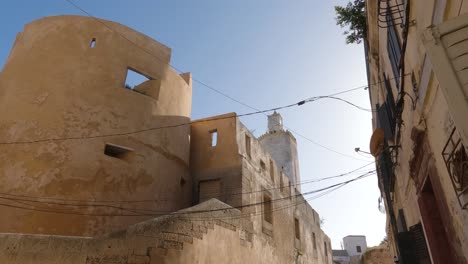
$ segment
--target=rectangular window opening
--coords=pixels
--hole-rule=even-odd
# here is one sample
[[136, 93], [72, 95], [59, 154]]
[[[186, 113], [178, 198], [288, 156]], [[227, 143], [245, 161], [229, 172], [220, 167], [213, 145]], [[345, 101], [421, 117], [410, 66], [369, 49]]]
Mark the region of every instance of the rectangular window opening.
[[127, 68], [127, 72], [126, 76], [125, 85], [124, 87], [128, 89], [134, 90], [136, 86], [137, 86], [151, 79], [145, 75], [130, 68]]
[[356, 250], [359, 254], [360, 253], [362, 252], [361, 247], [362, 246], [356, 246]]
[[270, 177], [273, 183], [274, 183], [274, 165], [272, 160], [270, 158], [269, 164], [270, 162]]
[[283, 192], [284, 190], [284, 185], [283, 174], [281, 171], [280, 176], [280, 191]]
[[264, 162], [262, 161], [264, 160], [260, 160], [260, 166], [262, 171], [265, 171], [266, 170], [266, 166]]
[[329, 256], [328, 255], [327, 245], [325, 241], [324, 243], [324, 249], [325, 253], [324, 251], [325, 255], [325, 256]]
[[105, 146], [104, 153], [105, 155], [116, 158], [128, 161], [130, 161], [131, 158], [133, 158], [134, 152], [133, 150], [125, 147], [113, 144], [107, 143]]
[[299, 221], [296, 217], [294, 220], [295, 232], [295, 237], [296, 239], [300, 239], [300, 230]]
[[399, 66], [401, 55], [401, 47], [399, 39], [398, 33], [395, 27], [395, 22], [392, 15], [393, 12], [389, 6], [387, 6], [386, 20], [388, 24], [387, 31], [387, 49], [388, 55], [390, 60], [395, 81], [397, 87], [399, 87]]
[[264, 194], [263, 197], [263, 212], [264, 220], [269, 223], [272, 224], [272, 213], [273, 215], [272, 208], [272, 203], [271, 198], [268, 194]]
[[215, 130], [208, 131], [210, 132], [211, 140], [211, 147], [215, 147], [217, 144], [218, 134], [217, 129], [213, 129]]
[[313, 243], [313, 248], [316, 249], [317, 249], [316, 238], [316, 237], [315, 233], [312, 233]]
[[94, 48], [96, 44], [96, 38], [92, 38], [91, 42], [90, 43], [90, 48]]
[[246, 135], [245, 136], [245, 142], [246, 152], [248, 157], [251, 158], [251, 140], [250, 136]]

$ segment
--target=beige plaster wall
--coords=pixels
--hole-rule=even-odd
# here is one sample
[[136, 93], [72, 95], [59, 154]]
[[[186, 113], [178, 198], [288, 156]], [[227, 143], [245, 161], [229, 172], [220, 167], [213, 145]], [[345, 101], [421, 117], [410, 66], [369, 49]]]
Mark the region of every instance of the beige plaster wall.
[[[0, 223], [0, 232], [7, 232], [94, 236], [121, 229], [164, 212], [177, 210], [189, 206], [191, 199], [191, 186], [189, 174], [189, 126], [180, 126], [163, 129], [150, 129], [189, 122], [191, 110], [191, 74], [179, 75], [169, 67], [170, 49], [146, 36], [122, 25], [109, 21], [77, 16], [57, 16], [40, 19], [29, 24], [19, 33], [0, 77], [0, 143], [0, 176], [0, 202], [12, 207], [0, 207], [0, 213], [3, 219]], [[135, 89], [141, 92], [123, 89], [128, 68], [138, 71], [151, 79]], [[133, 150], [131, 159], [120, 159], [104, 155], [105, 143], [117, 144]], [[134, 209], [146, 209], [144, 216], [119, 216], [134, 215]], [[93, 38], [97, 42], [94, 48], [89, 47]], [[47, 201], [36, 197], [51, 197]], [[37, 210], [52, 211], [60, 213], [41, 212]], [[129, 208], [123, 210], [116, 207]]]
[[[121, 264], [207, 263], [332, 263], [318, 259], [305, 259], [294, 254], [284, 254], [276, 248], [274, 244], [263, 241], [261, 235], [253, 231], [251, 221], [247, 218], [242, 216], [241, 212], [215, 199], [212, 199], [196, 206], [175, 213], [171, 215], [160, 217], [130, 226], [127, 230], [101, 238], [72, 237], [40, 235], [0, 234], [0, 262], [11, 264], [26, 264], [30, 263], [41, 264], [62, 263], [85, 264], [102, 264], [106, 263]], [[209, 213], [200, 213], [207, 210], [214, 210]]]
[[[412, 178], [409, 161], [414, 157], [413, 148], [414, 143], [410, 136], [413, 127], [426, 130], [433, 158], [437, 169], [438, 177], [448, 207], [450, 224], [455, 231], [455, 237], [451, 238], [458, 247], [458, 254], [468, 260], [468, 228], [468, 210], [462, 210], [458, 202], [441, 154], [444, 146], [453, 128], [453, 122], [448, 109], [446, 100], [441, 92], [437, 78], [432, 69], [432, 65], [421, 39], [422, 34], [429, 26], [439, 24], [446, 20], [468, 12], [468, 6], [467, 1], [410, 1], [411, 9], [407, 48], [404, 60], [406, 74], [415, 73], [416, 85], [414, 90], [411, 76], [404, 76], [405, 90], [415, 101], [414, 109], [410, 97], [405, 97], [405, 102], [402, 120], [401, 138], [399, 155], [395, 172], [396, 177], [395, 190], [394, 210], [404, 209], [407, 226], [411, 226], [422, 221], [417, 200], [418, 196], [418, 191]], [[382, 75], [384, 71], [393, 77], [391, 66], [388, 60], [386, 44], [386, 29], [378, 28], [375, 13], [375, 1], [365, 1], [368, 5], [368, 24], [370, 55], [369, 64], [371, 88], [370, 92], [372, 105], [384, 101], [385, 88]], [[394, 97], [398, 98], [397, 89], [393, 87]], [[376, 126], [376, 115], [374, 112], [373, 121], [374, 129]], [[388, 237], [393, 239], [390, 233]]]
[[[220, 199], [230, 205], [239, 208], [243, 217], [249, 220], [252, 225], [253, 238], [252, 247], [262, 249], [264, 253], [274, 258], [273, 263], [290, 263], [296, 260], [300, 263], [332, 263], [330, 240], [319, 226], [320, 218], [316, 211], [312, 209], [302, 196], [290, 182], [287, 176], [283, 174], [271, 155], [266, 151], [255, 137], [236, 117], [235, 112], [202, 120], [197, 120], [192, 124], [191, 145], [192, 143], [191, 168], [194, 179], [194, 196], [198, 189], [198, 181], [216, 179], [220, 179], [222, 189]], [[210, 131], [218, 131], [217, 146], [211, 146], [211, 138]], [[268, 211], [263, 204], [265, 194], [271, 199], [272, 208]], [[295, 217], [299, 220], [300, 239], [295, 239]], [[247, 153], [246, 142], [246, 134], [250, 139], [250, 154]], [[272, 223], [265, 221], [266, 214], [271, 212]], [[262, 256], [266, 259], [259, 263], [268, 263], [268, 257]], [[316, 238], [316, 246], [313, 245], [313, 233]], [[273, 164], [273, 173], [270, 168], [270, 159]], [[237, 252], [233, 260], [239, 259]], [[266, 165], [264, 169], [261, 165], [261, 161]], [[229, 233], [223, 235], [229, 237]]]
[[299, 190], [301, 190], [300, 179], [300, 174], [298, 160], [298, 156], [297, 143], [295, 137], [288, 131], [281, 130], [267, 133], [263, 135], [258, 139], [263, 149], [269, 153], [276, 162], [282, 171], [296, 187]]
[[[236, 113], [226, 114], [193, 121], [191, 128], [191, 147], [190, 164], [191, 174], [193, 178], [193, 200], [195, 204], [199, 202], [199, 192], [198, 190], [200, 181], [217, 180], [221, 180], [221, 193], [214, 193], [212, 197], [217, 197], [222, 201], [234, 206], [241, 206], [241, 193], [242, 169], [241, 157], [237, 152], [236, 129]], [[217, 145], [212, 147], [211, 132], [217, 130]]]

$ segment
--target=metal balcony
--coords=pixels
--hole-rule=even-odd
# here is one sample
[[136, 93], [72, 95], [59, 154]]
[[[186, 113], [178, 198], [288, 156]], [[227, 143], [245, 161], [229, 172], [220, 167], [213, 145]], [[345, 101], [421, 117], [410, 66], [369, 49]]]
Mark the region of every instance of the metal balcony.
[[468, 206], [468, 160], [465, 147], [458, 133], [455, 128], [454, 128], [442, 152], [443, 157], [454, 189], [456, 193], [458, 200], [462, 209], [466, 209]]

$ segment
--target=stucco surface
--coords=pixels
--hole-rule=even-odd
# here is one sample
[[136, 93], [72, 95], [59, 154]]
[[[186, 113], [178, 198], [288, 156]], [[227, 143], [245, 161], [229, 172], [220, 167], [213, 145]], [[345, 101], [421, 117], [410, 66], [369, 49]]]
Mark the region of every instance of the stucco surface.
[[[178, 74], [169, 67], [170, 49], [140, 33], [113, 22], [78, 16], [60, 16], [41, 19], [27, 25], [19, 35], [0, 77], [0, 199], [2, 220], [0, 224], [0, 263], [72, 263], [95, 264], [100, 263], [131, 264], [172, 263], [332, 263], [330, 238], [320, 229], [320, 217], [301, 194], [296, 183], [299, 174], [295, 139], [285, 131], [286, 143], [271, 142], [266, 149], [233, 113], [190, 122], [192, 81], [190, 73]], [[143, 75], [149, 79], [126, 89], [126, 73], [130, 69]], [[287, 153], [288, 170], [275, 159], [273, 151]], [[205, 196], [200, 198], [200, 184], [208, 181]], [[212, 144], [214, 132], [217, 136], [216, 144]]]
[[289, 131], [282, 130], [271, 131], [263, 135], [259, 138], [260, 143], [265, 150], [269, 152], [280, 168], [293, 184], [300, 190], [300, 181], [300, 174], [298, 160], [298, 155], [297, 144], [296, 140], [293, 135]]
[[[395, 168], [395, 188], [393, 205], [395, 213], [403, 209], [407, 227], [420, 223], [429, 226], [430, 219], [424, 219], [421, 214], [421, 206], [418, 202], [422, 195], [421, 184], [430, 177], [439, 204], [431, 206], [437, 206], [442, 213], [443, 226], [454, 253], [457, 263], [467, 263], [468, 257], [468, 211], [460, 207], [445, 163], [442, 154], [444, 146], [449, 138], [453, 128], [457, 126], [446, 98], [441, 89], [456, 89], [452, 87], [443, 87], [433, 66], [437, 61], [432, 61], [424, 44], [423, 33], [430, 28], [467, 13], [468, 9], [467, 1], [459, 0], [450, 0], [446, 1], [410, 1], [410, 21], [406, 51], [404, 58], [405, 70], [404, 84], [406, 95], [404, 95], [404, 109], [401, 120], [401, 140], [399, 144], [399, 153]], [[372, 106], [385, 101], [386, 89], [382, 77], [385, 72], [389, 78], [393, 78], [387, 47], [387, 29], [377, 27], [377, 3], [373, 1], [366, 1], [368, 18], [369, 72], [370, 91], [370, 97]], [[414, 170], [411, 164], [413, 160], [423, 156], [430, 162], [423, 162], [420, 171], [423, 178], [415, 183]], [[419, 147], [412, 137], [412, 133], [416, 129], [426, 134], [424, 153], [415, 151]], [[397, 254], [395, 247], [395, 239], [390, 230], [388, 234], [393, 255]], [[428, 247], [435, 244], [435, 240], [429, 241], [427, 236], [430, 231], [425, 227], [424, 233]], [[392, 90], [395, 98], [399, 98], [398, 90], [395, 85], [395, 81], [391, 80]], [[377, 127], [377, 114], [373, 115], [373, 127]], [[458, 126], [466, 126], [466, 119], [458, 123]], [[401, 27], [397, 28], [401, 37]]]
[[[201, 120], [195, 120], [192, 124], [191, 144], [192, 142], [191, 171], [194, 176], [194, 196], [198, 195], [198, 186], [200, 181], [220, 179], [222, 190], [220, 196], [212, 195], [220, 198], [223, 202], [240, 209], [242, 216], [251, 221], [253, 230], [254, 238], [251, 246], [258, 249], [268, 256], [272, 256], [271, 263], [331, 263], [332, 258], [330, 240], [320, 228], [320, 218], [316, 211], [308, 204], [297, 188], [281, 170], [272, 155], [262, 144], [239, 120], [234, 113]], [[217, 146], [211, 146], [211, 132], [217, 130]], [[275, 146], [277, 151], [288, 151], [289, 146], [279, 145]], [[265, 207], [265, 195], [271, 200], [271, 208]], [[299, 239], [295, 234], [295, 219], [298, 220]], [[264, 260], [258, 263], [269, 263], [268, 257], [263, 255]], [[246, 261], [241, 257], [235, 254], [234, 260]], [[271, 222], [266, 221], [270, 212]], [[226, 158], [225, 164], [220, 162]], [[253, 257], [252, 263], [257, 263]]]
[[[0, 234], [0, 262], [11, 264], [49, 264], [53, 263], [94, 264], [108, 263], [119, 264], [207, 263], [332, 263], [318, 258], [304, 259], [293, 254], [283, 254], [275, 244], [267, 243], [261, 238], [264, 234], [256, 232], [252, 227], [252, 222], [247, 218], [242, 216], [241, 212], [215, 199], [211, 199], [199, 205], [164, 216], [156, 218], [130, 226], [127, 230], [115, 233], [102, 238], [74, 237], [44, 235]], [[209, 213], [200, 213], [207, 210], [217, 210]]]
[[[191, 198], [191, 185], [189, 175], [189, 125], [162, 129], [150, 129], [189, 122], [191, 109], [191, 76], [186, 74], [181, 77], [168, 66], [171, 53], [170, 49], [142, 34], [117, 23], [85, 17], [73, 16], [57, 16], [44, 18], [28, 24], [18, 35], [13, 48], [0, 76], [0, 142], [0, 175], [0, 188], [2, 203], [32, 210], [21, 210], [5, 207], [0, 208], [1, 215], [0, 232], [10, 232], [73, 235], [99, 235], [124, 228], [130, 224], [144, 220], [152, 216], [118, 216], [134, 213], [114, 207], [137, 208], [167, 212], [171, 212], [189, 206]], [[124, 88], [126, 76], [129, 67], [151, 79], [132, 90]], [[132, 150], [130, 159], [121, 159], [105, 155], [104, 150], [107, 143], [121, 146]], [[47, 213], [36, 210], [56, 211], [63, 207], [50, 202], [65, 203], [67, 213]], [[71, 200], [78, 200], [85, 206], [71, 206]], [[36, 203], [37, 197], [49, 197]], [[96, 201], [107, 206], [95, 206]], [[89, 46], [94, 38], [95, 47]], [[113, 216], [91, 216], [96, 214]], [[181, 178], [187, 183], [181, 185]]]

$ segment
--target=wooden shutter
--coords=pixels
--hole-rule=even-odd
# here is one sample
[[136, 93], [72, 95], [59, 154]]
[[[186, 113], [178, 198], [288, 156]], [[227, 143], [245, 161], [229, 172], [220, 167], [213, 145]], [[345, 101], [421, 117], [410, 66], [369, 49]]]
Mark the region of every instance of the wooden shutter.
[[379, 156], [379, 161], [378, 163], [379, 167], [379, 171], [383, 181], [384, 192], [388, 194], [394, 191], [394, 182], [393, 167], [393, 163], [390, 154], [389, 150], [384, 150]]
[[423, 264], [431, 264], [431, 262], [427, 246], [426, 241], [421, 223], [420, 223], [410, 227], [410, 230], [412, 237], [414, 245], [414, 249], [416, 258], [419, 261], [416, 263]]
[[392, 139], [394, 135], [393, 130], [394, 132], [394, 127], [392, 130], [392, 122], [388, 112], [388, 108], [387, 103], [384, 103], [377, 109], [378, 113], [379, 123], [379, 127], [383, 129], [384, 131], [384, 135], [386, 140], [388, 140]]
[[407, 231], [409, 232], [401, 232], [397, 234], [398, 247], [400, 251], [400, 264], [418, 264], [417, 259], [414, 248], [414, 245], [411, 232]]
[[387, 112], [389, 119], [390, 123], [390, 127], [393, 134], [395, 133], [396, 121], [396, 107], [391, 85], [387, 76], [384, 76], [384, 80], [385, 86], [387, 93], [386, 100]]
[[386, 20], [388, 25], [387, 30], [387, 51], [392, 68], [396, 85], [399, 88], [399, 64], [401, 56], [401, 48], [397, 32], [395, 28], [395, 23], [390, 9], [387, 9]]
[[431, 27], [424, 32], [422, 37], [424, 45], [433, 67], [434, 72], [439, 82], [441, 90], [447, 102], [448, 107], [453, 118], [456, 126], [465, 144], [468, 143], [468, 123], [466, 120], [466, 113], [468, 113], [468, 17], [468, 13], [457, 17], [439, 25]]

